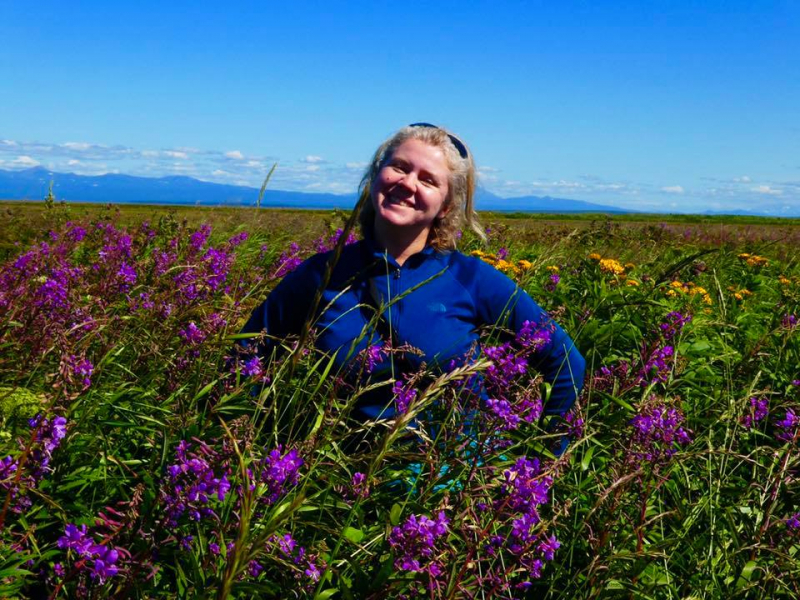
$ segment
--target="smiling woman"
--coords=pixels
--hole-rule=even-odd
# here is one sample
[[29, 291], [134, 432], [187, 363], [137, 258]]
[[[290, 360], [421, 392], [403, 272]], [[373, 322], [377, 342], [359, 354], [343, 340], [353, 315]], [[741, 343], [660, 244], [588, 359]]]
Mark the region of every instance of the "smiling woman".
[[[585, 362], [567, 334], [513, 281], [481, 260], [456, 251], [456, 243], [462, 228], [469, 227], [485, 240], [473, 206], [475, 168], [471, 152], [461, 140], [444, 129], [423, 123], [403, 128], [379, 146], [362, 180], [360, 200], [363, 241], [345, 247], [328, 277], [325, 269], [336, 253], [330, 252], [313, 256], [284, 278], [252, 315], [242, 332], [266, 334], [254, 349], [264, 358], [271, 356], [279, 339], [301, 332], [309, 318], [316, 331], [315, 348], [331, 355], [339, 368], [347, 374], [367, 359], [373, 380], [398, 380], [422, 369], [445, 370], [474, 360], [480, 352], [479, 329], [492, 325], [519, 334], [534, 326], [547, 333], [537, 352], [537, 366], [553, 390], [543, 412], [547, 415], [563, 415], [572, 405], [582, 386]], [[355, 407], [354, 416], [362, 420], [389, 417], [402, 410], [384, 385], [375, 393], [363, 396]], [[320, 302], [313, 300], [321, 289]]]

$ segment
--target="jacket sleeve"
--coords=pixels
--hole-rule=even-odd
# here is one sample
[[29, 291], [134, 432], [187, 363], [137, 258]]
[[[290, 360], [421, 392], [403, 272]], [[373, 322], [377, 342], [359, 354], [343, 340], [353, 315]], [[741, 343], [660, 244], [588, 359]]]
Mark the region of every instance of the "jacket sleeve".
[[[278, 344], [278, 340], [290, 335], [298, 335], [308, 317], [312, 302], [318, 288], [325, 265], [324, 259], [317, 255], [304, 262], [294, 271], [285, 276], [253, 312], [240, 333], [267, 334], [266, 338], [258, 344], [258, 355], [265, 359], [269, 358]], [[255, 343], [256, 337], [239, 341], [239, 347], [248, 348]]]
[[550, 340], [538, 351], [539, 361], [533, 365], [542, 373], [544, 380], [552, 386], [550, 398], [544, 408], [544, 415], [563, 415], [571, 408], [583, 386], [585, 370], [585, 360], [569, 336], [530, 296], [508, 277], [482, 261], [474, 258], [476, 275], [473, 281], [479, 319], [489, 325], [495, 324], [505, 326], [519, 333], [527, 320], [551, 331]]

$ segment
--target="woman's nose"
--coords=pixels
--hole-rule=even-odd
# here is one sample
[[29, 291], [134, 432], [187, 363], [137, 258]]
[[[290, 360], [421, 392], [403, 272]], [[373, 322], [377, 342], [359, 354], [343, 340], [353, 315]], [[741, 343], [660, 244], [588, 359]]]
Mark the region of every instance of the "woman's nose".
[[413, 172], [409, 172], [404, 174], [404, 175], [397, 183], [411, 192], [415, 192], [418, 182], [417, 176]]

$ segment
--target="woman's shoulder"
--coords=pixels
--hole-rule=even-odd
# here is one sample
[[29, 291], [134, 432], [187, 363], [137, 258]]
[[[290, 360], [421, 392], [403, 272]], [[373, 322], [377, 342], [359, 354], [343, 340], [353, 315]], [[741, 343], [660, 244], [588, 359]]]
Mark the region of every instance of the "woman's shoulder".
[[[287, 278], [321, 279], [335, 251], [333, 250], [328, 250], [313, 255], [302, 262], [292, 272], [287, 275]], [[363, 241], [357, 241], [344, 247], [338, 261], [335, 266], [334, 275], [351, 270], [355, 267], [360, 266], [363, 261], [363, 256], [364, 252]]]
[[484, 254], [478, 250], [468, 254], [455, 250], [448, 253], [447, 259], [450, 266], [458, 276], [473, 279], [481, 279], [486, 278], [503, 280], [510, 279], [504, 274], [493, 266], [481, 258]]

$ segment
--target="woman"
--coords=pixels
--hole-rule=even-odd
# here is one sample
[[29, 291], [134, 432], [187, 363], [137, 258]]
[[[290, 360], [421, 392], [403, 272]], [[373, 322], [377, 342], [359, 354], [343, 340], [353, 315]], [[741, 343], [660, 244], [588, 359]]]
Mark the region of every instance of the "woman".
[[[551, 329], [551, 340], [540, 350], [538, 368], [553, 388], [544, 415], [561, 415], [571, 407], [582, 385], [585, 362], [566, 333], [513, 281], [483, 261], [456, 251], [456, 241], [464, 225], [483, 237], [474, 209], [475, 167], [471, 153], [459, 138], [439, 127], [420, 122], [401, 129], [379, 147], [361, 182], [360, 223], [364, 240], [344, 248], [331, 273], [325, 274], [332, 253], [317, 254], [285, 277], [254, 312], [242, 332], [248, 333], [266, 332], [271, 340], [301, 332], [308, 318], [312, 318], [316, 348], [332, 355], [338, 367], [349, 369], [367, 356], [372, 377], [397, 378], [425, 366], [438, 370], [476, 356], [479, 327], [496, 325], [519, 333], [526, 321]], [[352, 415], [362, 420], [391, 416], [394, 411], [387, 385], [359, 402]], [[273, 349], [269, 340], [258, 347], [263, 357]], [[315, 302], [317, 291], [322, 287], [322, 297]], [[399, 348], [415, 349], [398, 353]]]

